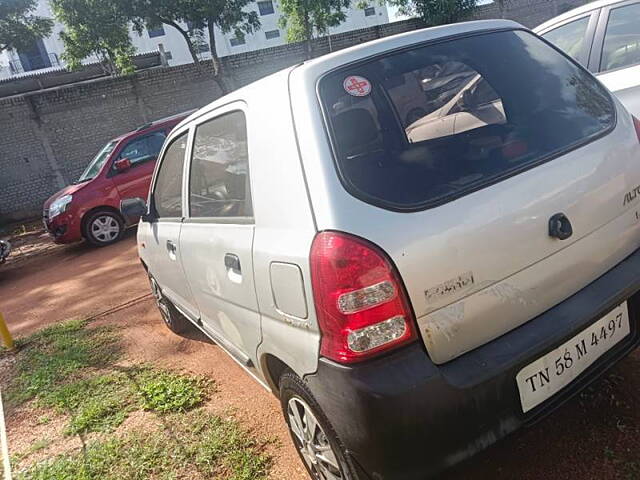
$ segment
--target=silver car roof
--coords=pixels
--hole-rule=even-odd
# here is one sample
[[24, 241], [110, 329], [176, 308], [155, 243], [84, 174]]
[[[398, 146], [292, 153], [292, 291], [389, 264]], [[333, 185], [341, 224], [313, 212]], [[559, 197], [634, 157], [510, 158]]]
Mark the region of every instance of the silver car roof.
[[[511, 20], [480, 20], [426, 28], [387, 37], [367, 42], [331, 53], [282, 70], [252, 83], [218, 99], [200, 109], [178, 125], [176, 132], [182, 126], [211, 111], [235, 100], [241, 100], [249, 94], [253, 95], [256, 90], [260, 91], [267, 83], [273, 86], [273, 81], [278, 78], [282, 81], [282, 85], [285, 89], [290, 71], [296, 70], [296, 74], [291, 81], [300, 81], [303, 77], [308, 79], [309, 75], [318, 76], [338, 66], [387, 51], [422, 42], [450, 36], [479, 31], [509, 28], [525, 28], [521, 25]], [[298, 76], [298, 70], [302, 75]]]
[[509, 20], [479, 20], [432, 27], [416, 30], [367, 42], [331, 53], [303, 63], [298, 68], [317, 71], [333, 69], [337, 66], [348, 63], [387, 51], [393, 50], [415, 44], [455, 35], [487, 30], [492, 30], [510, 28], [525, 28], [519, 23]]

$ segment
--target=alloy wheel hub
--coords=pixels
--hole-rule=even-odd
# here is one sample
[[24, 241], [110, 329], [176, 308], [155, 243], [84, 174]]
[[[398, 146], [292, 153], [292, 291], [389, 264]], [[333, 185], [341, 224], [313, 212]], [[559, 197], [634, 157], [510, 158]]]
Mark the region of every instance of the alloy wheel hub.
[[288, 412], [290, 427], [303, 458], [317, 480], [341, 480], [343, 477], [338, 463], [337, 456], [333, 450], [322, 428], [310, 408], [302, 399], [295, 397], [288, 401]]
[[120, 227], [116, 219], [108, 215], [103, 215], [96, 218], [91, 225], [91, 233], [96, 239], [102, 242], [107, 242], [116, 238], [120, 232]]

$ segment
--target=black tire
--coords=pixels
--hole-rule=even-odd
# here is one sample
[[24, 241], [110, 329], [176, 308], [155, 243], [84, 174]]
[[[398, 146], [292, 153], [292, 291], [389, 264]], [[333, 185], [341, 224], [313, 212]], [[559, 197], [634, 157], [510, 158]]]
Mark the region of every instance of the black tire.
[[[327, 478], [318, 467], [322, 462], [316, 458], [316, 465], [303, 454], [303, 449], [308, 453], [309, 445], [305, 446], [298, 436], [294, 431], [289, 410], [291, 400], [300, 408], [309, 408], [320, 428], [313, 436], [317, 439], [323, 439], [318, 443], [330, 446], [334, 456], [338, 474], [337, 478], [344, 480], [358, 480], [357, 476], [347, 461], [345, 450], [329, 421], [306, 385], [298, 376], [291, 372], [286, 372], [281, 377], [279, 383], [281, 406], [292, 440], [301, 459], [311, 478], [315, 480], [323, 480]], [[301, 400], [304, 405], [298, 405]], [[336, 474], [335, 469], [332, 473]]]
[[91, 213], [84, 220], [83, 228], [86, 240], [92, 245], [97, 247], [101, 247], [113, 244], [121, 239], [125, 231], [125, 223], [119, 213], [106, 209], [101, 209]]
[[192, 327], [191, 322], [180, 313], [171, 302], [162, 294], [162, 290], [153, 277], [149, 274], [149, 279], [153, 296], [164, 323], [171, 331], [180, 335]]

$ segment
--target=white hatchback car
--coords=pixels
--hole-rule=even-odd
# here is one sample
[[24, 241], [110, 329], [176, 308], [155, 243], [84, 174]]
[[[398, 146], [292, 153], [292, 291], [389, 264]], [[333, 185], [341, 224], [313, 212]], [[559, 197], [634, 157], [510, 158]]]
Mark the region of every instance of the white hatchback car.
[[534, 29], [536, 33], [563, 50], [594, 73], [603, 84], [618, 96], [627, 109], [636, 116], [640, 116], [640, 0], [599, 0], [569, 11], [542, 24]]
[[[171, 132], [160, 156], [148, 200], [128, 199], [121, 207], [128, 216], [142, 215], [138, 233], [139, 252], [166, 324], [178, 333], [192, 323], [218, 343], [252, 376], [278, 396], [295, 444], [310, 474], [317, 479], [415, 479], [432, 475], [482, 449], [521, 426], [534, 422], [573, 396], [637, 346], [640, 299], [640, 125], [588, 71], [520, 25], [509, 21], [482, 21], [426, 29], [367, 43], [297, 65], [225, 96], [189, 117]], [[467, 112], [464, 129], [449, 125], [440, 132], [411, 138], [402, 110], [428, 115], [447, 104], [464, 88], [469, 91], [456, 99], [456, 110]], [[406, 78], [417, 79], [415, 110], [407, 102]], [[487, 102], [500, 108], [500, 116], [481, 107]]]

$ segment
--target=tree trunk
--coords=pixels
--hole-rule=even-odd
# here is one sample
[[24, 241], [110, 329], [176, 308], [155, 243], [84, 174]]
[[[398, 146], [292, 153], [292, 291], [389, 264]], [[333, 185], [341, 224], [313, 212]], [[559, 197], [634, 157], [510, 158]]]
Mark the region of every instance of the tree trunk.
[[187, 31], [183, 29], [180, 25], [173, 21], [159, 17], [158, 16], [158, 20], [163, 23], [167, 24], [173, 27], [182, 35], [184, 39], [187, 44], [189, 51], [195, 64], [199, 65], [200, 62], [196, 51], [192, 41]]
[[313, 31], [311, 27], [310, 20], [309, 12], [305, 10], [303, 14], [304, 22], [304, 28], [306, 40], [305, 41], [305, 56], [307, 60], [313, 58], [313, 47], [312, 43], [313, 39]]
[[209, 40], [210, 50], [213, 68], [215, 78], [223, 94], [227, 94], [233, 91], [234, 87], [231, 80], [227, 75], [223, 64], [218, 56], [216, 47], [215, 32], [215, 22], [210, 17], [207, 22], [207, 28]]
[[118, 72], [115, 63], [113, 54], [111, 50], [106, 47], [102, 52], [103, 62], [102, 60], [103, 69], [107, 74], [111, 76], [115, 76]]
[[506, 8], [506, 1], [508, 0], [498, 0], [499, 14], [500, 18], [505, 18]]

